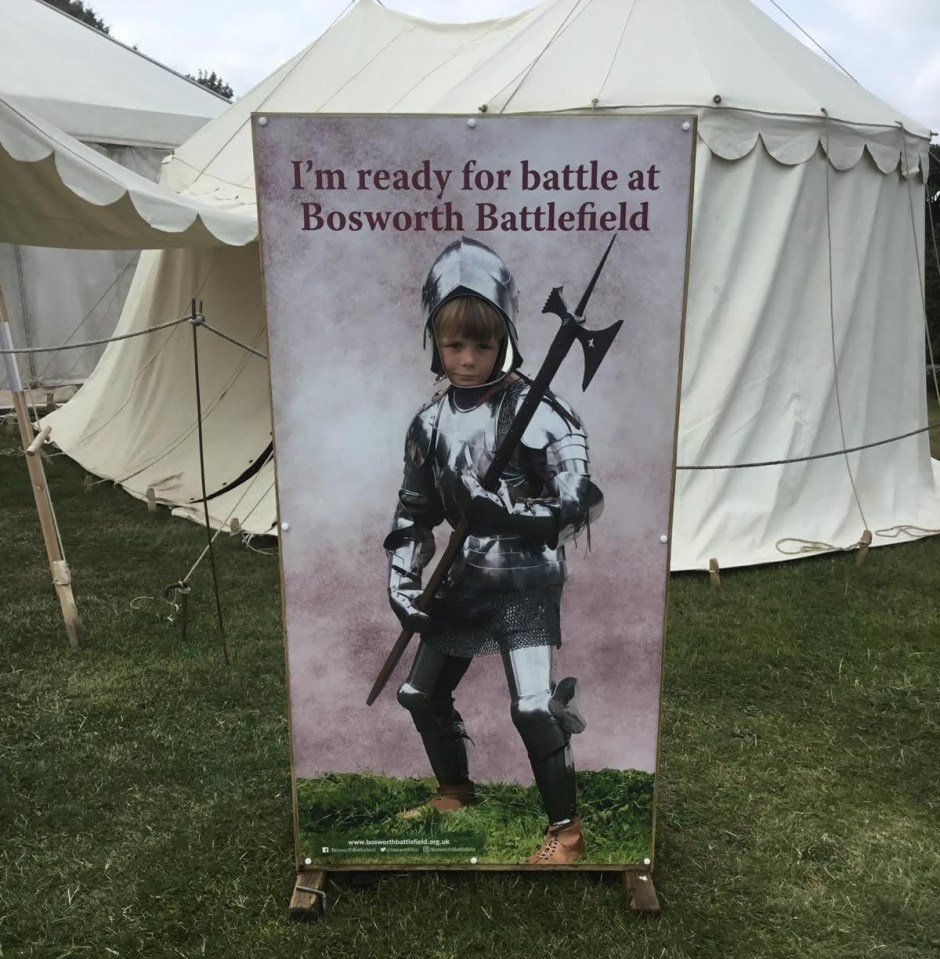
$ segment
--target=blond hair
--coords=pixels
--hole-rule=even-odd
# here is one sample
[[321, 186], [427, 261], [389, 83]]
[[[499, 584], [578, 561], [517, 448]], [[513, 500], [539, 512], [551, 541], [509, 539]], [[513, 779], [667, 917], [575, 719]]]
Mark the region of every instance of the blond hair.
[[433, 325], [435, 336], [443, 340], [459, 338], [482, 342], [493, 340], [501, 340], [506, 334], [506, 325], [502, 314], [488, 302], [478, 297], [470, 295], [460, 295], [447, 301], [436, 310], [433, 317]]

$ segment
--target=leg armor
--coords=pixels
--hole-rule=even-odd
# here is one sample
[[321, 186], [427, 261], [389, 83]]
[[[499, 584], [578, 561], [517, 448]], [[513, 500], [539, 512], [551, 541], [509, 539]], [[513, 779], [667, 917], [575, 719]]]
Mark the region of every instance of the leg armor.
[[465, 741], [467, 737], [461, 716], [454, 707], [452, 694], [469, 666], [472, 659], [445, 655], [423, 641], [419, 645], [407, 680], [398, 691], [398, 702], [411, 713], [414, 724], [421, 737], [434, 774], [440, 785], [460, 785], [470, 782]]
[[511, 715], [526, 747], [538, 789], [551, 825], [564, 824], [574, 819], [577, 813], [575, 772], [570, 745], [570, 734], [556, 717], [553, 708], [554, 685], [552, 680], [554, 647], [538, 646], [511, 650], [503, 653], [503, 661], [511, 696]]

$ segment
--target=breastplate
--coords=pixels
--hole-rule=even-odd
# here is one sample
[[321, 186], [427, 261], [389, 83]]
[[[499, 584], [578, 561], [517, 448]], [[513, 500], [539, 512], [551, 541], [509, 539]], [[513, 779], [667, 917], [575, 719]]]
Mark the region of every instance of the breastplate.
[[[491, 463], [497, 447], [499, 412], [507, 394], [503, 392], [472, 409], [460, 410], [455, 403], [451, 390], [439, 402], [430, 463], [446, 517], [451, 526], [457, 526], [462, 516], [461, 503], [466, 500], [461, 475], [471, 469], [481, 478]], [[566, 572], [563, 546], [553, 550], [519, 536], [502, 534], [489, 536], [469, 536], [448, 577], [448, 584], [454, 588], [492, 590], [519, 590], [564, 582]], [[544, 474], [539, 474], [538, 451], [528, 451], [520, 447], [501, 475], [515, 499], [543, 494]]]

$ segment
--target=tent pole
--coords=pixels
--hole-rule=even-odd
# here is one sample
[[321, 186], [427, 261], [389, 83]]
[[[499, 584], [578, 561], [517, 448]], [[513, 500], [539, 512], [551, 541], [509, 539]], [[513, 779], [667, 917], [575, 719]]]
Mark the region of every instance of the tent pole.
[[230, 660], [225, 633], [213, 545], [214, 539], [209, 517], [205, 470], [203, 419], [198, 351], [198, 326], [204, 323], [201, 301], [197, 312], [195, 299], [193, 297], [190, 320], [192, 332], [196, 411], [200, 477], [204, 519], [208, 541], [207, 547], [214, 589], [217, 617], [224, 661], [226, 666], [230, 666]]
[[[33, 342], [31, 331], [31, 317], [29, 307], [20, 245], [16, 244], [13, 247], [22, 319], [24, 340], [27, 347], [33, 347]], [[34, 354], [28, 354], [27, 359], [30, 383], [37, 383], [37, 377], [36, 362]], [[3, 319], [9, 322], [9, 315], [4, 312]]]

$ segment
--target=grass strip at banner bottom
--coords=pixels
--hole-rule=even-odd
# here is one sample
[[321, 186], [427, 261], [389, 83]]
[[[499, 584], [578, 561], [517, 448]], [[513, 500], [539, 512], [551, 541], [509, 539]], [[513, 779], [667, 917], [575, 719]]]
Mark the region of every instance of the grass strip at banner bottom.
[[[442, 863], [517, 864], [526, 862], [539, 845], [547, 823], [535, 787], [509, 783], [477, 784], [478, 804], [461, 812], [439, 815], [428, 807], [413, 818], [402, 818], [402, 812], [423, 806], [434, 793], [435, 785], [431, 779], [400, 779], [368, 772], [330, 775], [297, 781], [301, 856], [319, 864]], [[638, 864], [651, 855], [654, 775], [634, 770], [605, 769], [577, 774], [580, 809], [588, 855], [580, 862], [588, 864]]]

